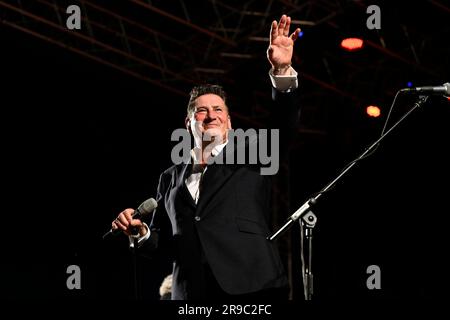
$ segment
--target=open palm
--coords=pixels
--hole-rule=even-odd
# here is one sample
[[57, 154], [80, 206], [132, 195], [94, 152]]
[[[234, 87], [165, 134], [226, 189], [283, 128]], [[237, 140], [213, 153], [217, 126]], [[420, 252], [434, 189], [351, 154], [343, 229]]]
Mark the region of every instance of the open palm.
[[267, 52], [267, 56], [269, 61], [274, 68], [278, 68], [288, 66], [291, 64], [292, 57], [293, 53], [293, 48], [294, 42], [298, 37], [299, 32], [300, 34], [300, 29], [298, 28], [289, 36], [289, 31], [291, 20], [291, 18], [284, 15], [281, 18], [279, 24], [277, 21], [273, 21], [271, 26], [270, 39], [270, 44]]

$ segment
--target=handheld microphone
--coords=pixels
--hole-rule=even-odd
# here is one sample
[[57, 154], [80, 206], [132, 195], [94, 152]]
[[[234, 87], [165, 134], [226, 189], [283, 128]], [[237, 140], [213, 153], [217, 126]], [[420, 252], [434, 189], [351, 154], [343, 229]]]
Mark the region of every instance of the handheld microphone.
[[406, 88], [401, 90], [402, 92], [413, 93], [425, 94], [432, 95], [441, 95], [450, 96], [450, 83], [448, 82], [440, 86], [426, 86], [422, 87]]
[[[135, 211], [132, 216], [133, 219], [140, 219], [146, 216], [152, 212], [158, 205], [155, 199], [153, 198], [148, 198], [150, 199], [145, 200]], [[111, 235], [115, 235], [119, 234], [121, 230], [119, 229], [111, 229], [103, 235], [103, 240]]]

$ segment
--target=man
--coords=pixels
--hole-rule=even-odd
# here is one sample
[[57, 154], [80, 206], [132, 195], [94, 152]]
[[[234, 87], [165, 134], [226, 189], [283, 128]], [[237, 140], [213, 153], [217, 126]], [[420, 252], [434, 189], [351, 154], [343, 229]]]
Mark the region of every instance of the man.
[[[211, 300], [222, 301], [236, 299], [280, 299], [286, 291], [288, 285], [284, 269], [275, 244], [265, 239], [269, 233], [270, 197], [271, 179], [249, 165], [234, 165], [210, 163], [211, 157], [233, 153], [234, 149], [227, 145], [231, 121], [224, 91], [220, 86], [207, 85], [194, 88], [191, 93], [185, 127], [193, 134], [195, 145], [190, 162], [175, 165], [166, 170], [160, 177], [157, 196], [159, 207], [154, 213], [150, 226], [137, 219], [132, 219], [133, 209], [125, 209], [112, 224], [113, 229], [119, 228], [131, 237], [133, 230], [139, 229], [138, 247], [141, 251], [165, 248], [173, 254], [174, 266], [173, 271], [172, 300]], [[269, 72], [273, 87], [273, 97], [278, 106], [274, 113], [282, 122], [289, 123], [296, 113], [297, 105], [292, 102], [297, 86], [297, 74], [291, 67], [294, 41], [298, 38], [300, 28], [289, 34], [291, 19], [284, 14], [278, 22], [273, 20], [270, 33], [270, 44], [266, 55], [273, 69]]]

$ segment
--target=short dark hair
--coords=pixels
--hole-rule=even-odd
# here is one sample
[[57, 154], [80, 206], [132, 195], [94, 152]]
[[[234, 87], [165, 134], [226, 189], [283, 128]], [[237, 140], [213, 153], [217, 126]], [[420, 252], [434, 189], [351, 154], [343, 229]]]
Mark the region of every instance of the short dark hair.
[[187, 108], [187, 116], [189, 117], [194, 113], [195, 109], [195, 99], [199, 97], [200, 96], [207, 94], [214, 94], [222, 98], [226, 106], [226, 94], [222, 86], [218, 85], [208, 84], [204, 84], [195, 87], [191, 90], [189, 102]]

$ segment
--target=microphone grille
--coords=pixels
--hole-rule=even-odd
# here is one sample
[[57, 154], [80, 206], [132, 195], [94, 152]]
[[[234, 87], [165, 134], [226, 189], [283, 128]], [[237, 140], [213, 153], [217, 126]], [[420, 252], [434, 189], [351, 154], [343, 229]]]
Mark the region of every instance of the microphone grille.
[[150, 198], [146, 200], [138, 207], [137, 211], [140, 213], [141, 216], [145, 216], [152, 212], [158, 205], [155, 199], [154, 198]]
[[446, 82], [448, 83], [444, 83], [443, 86], [445, 87], [446, 91], [446, 95], [449, 96], [450, 96], [450, 82]]

